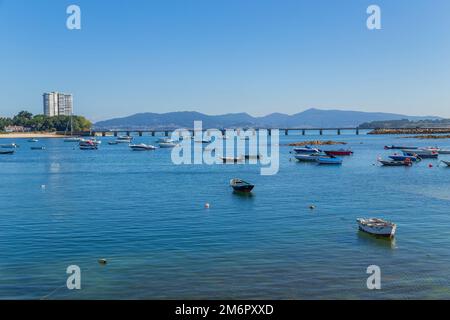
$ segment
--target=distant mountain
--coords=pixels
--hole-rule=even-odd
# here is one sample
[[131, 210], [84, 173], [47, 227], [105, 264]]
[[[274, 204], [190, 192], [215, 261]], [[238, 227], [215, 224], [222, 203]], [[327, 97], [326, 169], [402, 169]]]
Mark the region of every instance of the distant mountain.
[[248, 127], [275, 128], [307, 128], [356, 127], [363, 123], [377, 121], [400, 120], [404, 119], [413, 121], [428, 120], [437, 120], [442, 118], [432, 116], [424, 117], [410, 116], [398, 114], [332, 110], [321, 110], [313, 108], [293, 115], [289, 115], [280, 113], [274, 113], [261, 117], [254, 117], [246, 113], [242, 113], [219, 115], [208, 115], [197, 112], [174, 112], [161, 114], [155, 113], [141, 113], [126, 117], [102, 121], [93, 124], [95, 129], [128, 129], [132, 130], [143, 129], [162, 129], [185, 128], [192, 128], [194, 121], [203, 121], [203, 128], [225, 128]]

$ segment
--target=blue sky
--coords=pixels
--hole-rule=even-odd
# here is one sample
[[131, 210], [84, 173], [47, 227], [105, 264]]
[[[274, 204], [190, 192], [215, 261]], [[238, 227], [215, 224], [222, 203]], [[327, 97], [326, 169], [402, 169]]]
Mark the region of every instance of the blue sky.
[[[42, 113], [42, 92], [53, 90], [74, 93], [75, 112], [96, 120], [142, 112], [162, 112], [192, 110], [212, 114], [247, 112], [253, 115], [263, 115], [274, 112], [296, 113], [311, 107], [317, 108], [393, 112], [414, 115], [437, 115], [450, 117], [450, 0], [397, 0], [393, 1], [383, 0], [203, 0], [117, 1], [95, 0], [0, 0], [0, 115], [9, 116], [24, 108], [34, 113]], [[71, 31], [66, 28], [66, 8], [71, 4], [80, 5], [82, 13], [82, 30]], [[366, 28], [366, 9], [371, 4], [380, 5], [382, 12], [382, 30], [371, 31]]]

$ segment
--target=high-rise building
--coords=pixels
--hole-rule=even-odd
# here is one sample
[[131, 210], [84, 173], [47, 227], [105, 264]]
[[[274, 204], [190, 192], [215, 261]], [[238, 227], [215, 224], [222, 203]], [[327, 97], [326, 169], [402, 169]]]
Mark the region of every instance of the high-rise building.
[[43, 93], [43, 104], [44, 114], [47, 116], [70, 115], [73, 113], [73, 97], [71, 94], [67, 94], [55, 92], [49, 93]]

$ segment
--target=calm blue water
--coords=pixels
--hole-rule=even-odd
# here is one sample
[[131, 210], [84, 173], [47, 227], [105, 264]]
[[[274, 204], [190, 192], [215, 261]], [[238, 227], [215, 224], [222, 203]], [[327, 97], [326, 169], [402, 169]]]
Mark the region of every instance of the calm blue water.
[[[416, 141], [383, 136], [281, 136], [281, 143], [323, 138], [346, 141], [355, 152], [354, 156], [346, 158], [342, 167], [319, 166], [290, 161], [289, 147], [281, 147], [280, 172], [274, 176], [261, 176], [257, 165], [174, 166], [170, 161], [170, 150], [162, 149], [150, 152], [131, 152], [126, 145], [109, 146], [105, 137], [99, 151], [80, 151], [72, 144], [50, 139], [31, 144], [24, 140], [4, 140], [0, 143], [16, 142], [22, 145], [13, 156], [0, 156], [0, 299], [118, 299], [201, 298], [347, 299], [450, 298], [450, 169], [438, 167], [436, 159], [425, 161], [411, 168], [384, 168], [374, 165], [378, 156], [387, 156], [390, 152], [382, 150], [385, 144], [434, 145], [450, 148], [450, 140]], [[399, 224], [396, 241], [377, 239], [358, 232], [355, 218], [373, 216], [386, 218]], [[234, 195], [229, 186], [229, 179], [239, 177], [257, 184], [252, 197]], [[66, 267], [72, 264], [80, 265], [82, 272], [82, 290], [69, 291], [66, 287]], [[366, 288], [366, 268], [373, 264], [380, 266], [382, 273], [382, 290], [372, 292]], [[46, 151], [31, 151], [31, 145], [46, 145]], [[153, 143], [155, 138], [142, 136], [135, 141]], [[96, 263], [99, 258], [109, 259], [105, 267]], [[206, 202], [210, 203], [210, 209], [203, 208]], [[315, 210], [308, 209], [311, 204], [316, 206]]]

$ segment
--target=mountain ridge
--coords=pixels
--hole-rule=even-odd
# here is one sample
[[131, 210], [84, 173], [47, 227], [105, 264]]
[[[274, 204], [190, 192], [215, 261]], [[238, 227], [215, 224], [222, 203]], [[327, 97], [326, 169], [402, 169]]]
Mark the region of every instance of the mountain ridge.
[[221, 115], [209, 115], [194, 111], [181, 111], [165, 113], [155, 113], [151, 112], [139, 113], [124, 117], [101, 121], [94, 124], [94, 129], [159, 129], [192, 128], [194, 121], [202, 121], [203, 128], [226, 128], [249, 127], [272, 128], [320, 128], [343, 127], [356, 127], [363, 123], [378, 121], [382, 121], [401, 120], [406, 119], [411, 121], [428, 120], [438, 120], [443, 118], [435, 116], [411, 116], [392, 113], [351, 111], [332, 109], [334, 110], [326, 110], [311, 108], [304, 111], [290, 115], [277, 112], [266, 115], [257, 117], [252, 116], [245, 112], [237, 113], [229, 113]]

